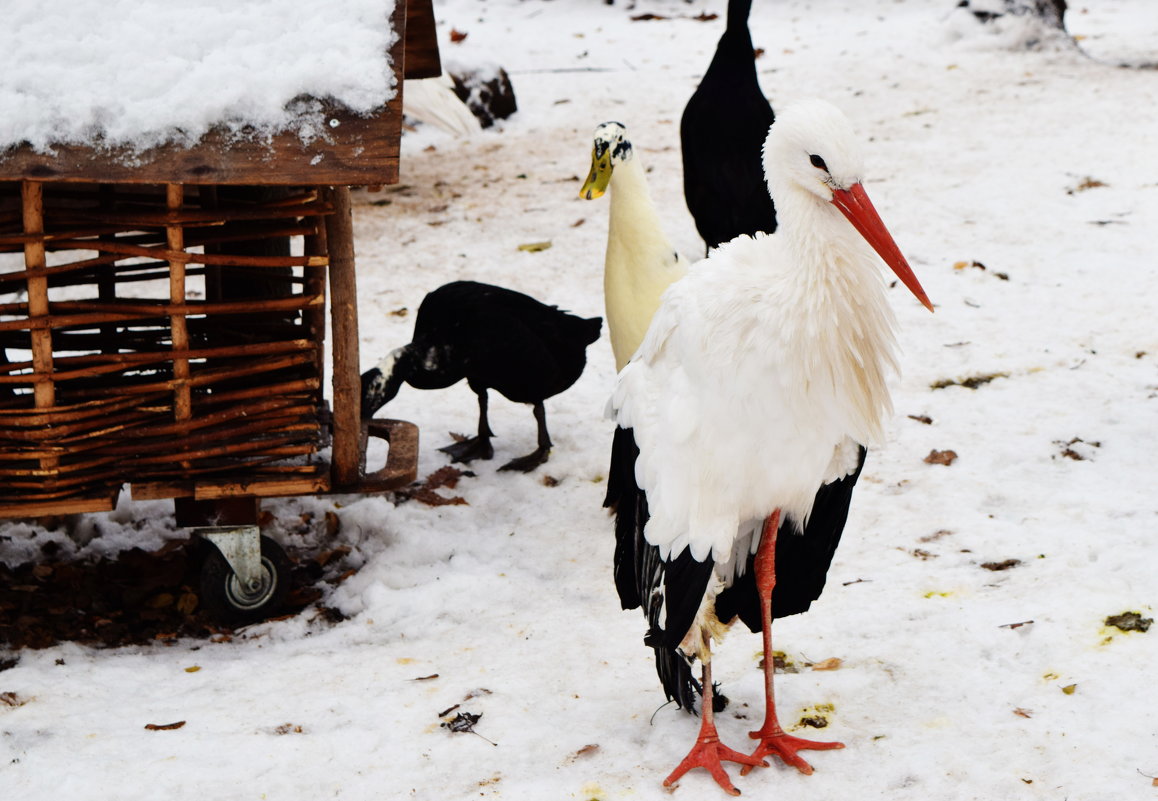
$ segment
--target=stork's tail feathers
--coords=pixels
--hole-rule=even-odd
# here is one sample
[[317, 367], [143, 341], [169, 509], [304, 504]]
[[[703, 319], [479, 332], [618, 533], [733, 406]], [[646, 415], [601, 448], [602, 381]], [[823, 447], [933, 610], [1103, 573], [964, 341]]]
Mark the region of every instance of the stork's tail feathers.
[[[698, 713], [702, 697], [702, 685], [695, 677], [692, 662], [676, 649], [663, 644], [662, 637], [654, 637], [649, 633], [645, 638], [644, 642], [655, 650], [656, 669], [667, 698], [689, 713]], [[727, 707], [729, 700], [719, 689], [718, 683], [713, 683], [713, 710], [718, 713]]]

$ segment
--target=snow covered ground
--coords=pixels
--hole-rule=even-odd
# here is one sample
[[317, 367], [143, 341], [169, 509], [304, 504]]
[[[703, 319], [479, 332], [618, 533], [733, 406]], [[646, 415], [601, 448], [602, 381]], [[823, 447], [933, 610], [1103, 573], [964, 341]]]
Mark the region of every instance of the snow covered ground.
[[[828, 727], [804, 735], [844, 741], [846, 750], [812, 754], [812, 777], [776, 765], [734, 780], [745, 795], [782, 799], [1067, 799], [1081, 801], [1158, 798], [1158, 710], [1153, 697], [1158, 631], [1125, 633], [1103, 621], [1127, 610], [1152, 618], [1158, 589], [1158, 499], [1152, 462], [1158, 413], [1158, 292], [1153, 230], [1158, 213], [1158, 73], [1115, 66], [1154, 59], [1158, 6], [1147, 0], [1072, 3], [1067, 23], [1091, 58], [1071, 48], [1019, 53], [949, 18], [952, 0], [757, 0], [751, 20], [762, 85], [776, 107], [816, 94], [841, 105], [867, 140], [868, 190], [938, 309], [932, 316], [902, 289], [892, 292], [904, 354], [889, 444], [871, 453], [825, 593], [809, 613], [776, 623], [776, 645], [798, 669], [777, 681], [783, 720], [822, 715]], [[664, 706], [638, 612], [620, 612], [611, 579], [612, 525], [600, 506], [611, 431], [601, 412], [614, 376], [606, 337], [589, 349], [589, 367], [577, 385], [546, 405], [555, 448], [548, 464], [529, 476], [495, 472], [499, 464], [534, 447], [530, 409], [492, 397], [497, 456], [451, 490], [469, 505], [432, 507], [377, 498], [296, 499], [265, 504], [280, 521], [335, 510], [342, 525], [336, 541], [271, 529], [289, 547], [348, 545], [361, 569], [324, 600], [351, 617], [332, 625], [312, 614], [252, 627], [230, 643], [182, 642], [103, 651], [71, 644], [22, 653], [0, 681], [0, 794], [15, 799], [567, 799], [609, 801], [668, 798], [660, 783], [693, 742], [697, 720]], [[511, 120], [466, 142], [423, 128], [404, 138], [401, 185], [355, 196], [364, 367], [409, 338], [415, 310], [425, 292], [459, 277], [500, 283], [585, 315], [602, 314], [601, 281], [607, 202], [578, 199], [596, 123], [613, 118], [628, 125], [671, 238], [688, 255], [702, 248], [683, 203], [677, 122], [724, 25], [692, 19], [723, 2], [642, 0], [630, 8], [587, 0], [441, 0], [435, 4], [445, 59], [500, 62], [512, 75], [521, 111]], [[478, 410], [467, 386], [436, 393], [405, 389], [384, 411], [422, 427], [421, 476], [442, 466], [449, 431], [472, 432]], [[735, 703], [718, 720], [724, 741], [743, 749], [760, 716], [759, 638], [738, 626], [717, 650], [716, 674]], [[167, 504], [141, 503], [88, 522], [101, 536], [74, 549], [86, 556], [176, 537]], [[62, 534], [12, 522], [0, 527], [0, 560], [17, 561]], [[673, 793], [684, 800], [723, 797], [704, 771], [692, 772]], [[481, 713], [474, 735], [442, 728], [439, 712]], [[959, 454], [948, 467], [923, 461], [933, 448]], [[931, 384], [997, 375], [975, 389]], [[459, 46], [446, 40], [451, 27], [468, 35]], [[183, 722], [177, 730], [146, 730], [145, 725]], [[838, 670], [808, 668], [836, 656]], [[1003, 571], [981, 565], [1020, 560]], [[646, 11], [668, 19], [631, 21]]]

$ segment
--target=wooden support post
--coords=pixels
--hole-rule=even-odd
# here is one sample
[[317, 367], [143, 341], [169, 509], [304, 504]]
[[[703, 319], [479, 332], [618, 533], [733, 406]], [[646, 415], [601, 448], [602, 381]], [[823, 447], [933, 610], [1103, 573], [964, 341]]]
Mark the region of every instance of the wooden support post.
[[333, 397], [332, 480], [335, 487], [357, 483], [361, 472], [361, 420], [360, 407], [361, 399], [356, 284], [352, 216], [349, 188], [333, 186], [328, 192], [334, 211], [326, 220], [326, 237], [329, 254], [329, 277], [331, 304], [331, 322], [333, 345]]
[[[34, 381], [34, 402], [37, 409], [52, 408], [56, 402], [55, 393], [52, 332], [50, 328], [35, 325], [36, 318], [50, 317], [44, 227], [43, 183], [24, 180], [21, 185], [23, 226], [25, 235], [30, 235], [24, 246], [25, 266], [28, 272], [27, 287], [29, 319], [33, 324], [30, 332]], [[59, 469], [59, 457], [55, 455], [43, 455], [38, 460], [41, 471], [56, 477]]]
[[[21, 185], [24, 233], [30, 236], [24, 246], [25, 266], [28, 273], [27, 282], [29, 318], [47, 317], [50, 313], [46, 267], [46, 254], [43, 236], [44, 228], [43, 183], [25, 180]], [[53, 382], [53, 350], [51, 329], [33, 324], [30, 334], [34, 375], [34, 398], [36, 409], [55, 406], [55, 386]]]
[[[183, 312], [170, 314], [171, 344], [173, 352], [174, 415], [177, 422], [191, 419], [190, 367], [188, 358], [189, 342], [186, 317]], [[186, 262], [180, 259], [169, 259], [170, 283], [170, 305], [181, 308], [185, 307], [186, 295], [185, 276]], [[184, 231], [180, 222], [171, 222], [166, 225], [166, 236], [167, 246], [170, 251], [184, 251]], [[166, 184], [167, 210], [174, 215], [180, 211], [183, 204], [183, 186], [179, 184]]]

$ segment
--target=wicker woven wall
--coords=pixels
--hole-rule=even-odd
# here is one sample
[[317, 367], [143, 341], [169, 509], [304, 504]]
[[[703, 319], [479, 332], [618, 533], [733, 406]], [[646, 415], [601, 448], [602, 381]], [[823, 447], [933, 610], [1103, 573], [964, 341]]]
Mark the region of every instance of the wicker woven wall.
[[326, 267], [325, 216], [332, 210], [314, 190], [83, 184], [0, 183], [0, 502], [0, 514], [108, 508], [122, 484], [132, 481], [135, 495], [169, 498], [189, 493], [188, 482], [210, 479], [243, 491], [263, 482], [322, 486], [326, 466], [312, 459], [325, 434], [322, 380]]

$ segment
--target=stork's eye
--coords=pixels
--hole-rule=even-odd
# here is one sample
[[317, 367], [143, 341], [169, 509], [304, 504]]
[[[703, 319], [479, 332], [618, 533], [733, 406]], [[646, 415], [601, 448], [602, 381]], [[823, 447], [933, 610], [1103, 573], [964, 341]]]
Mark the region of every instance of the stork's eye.
[[818, 155], [812, 154], [810, 157], [810, 163], [815, 167], [827, 171], [827, 166], [823, 158]]

